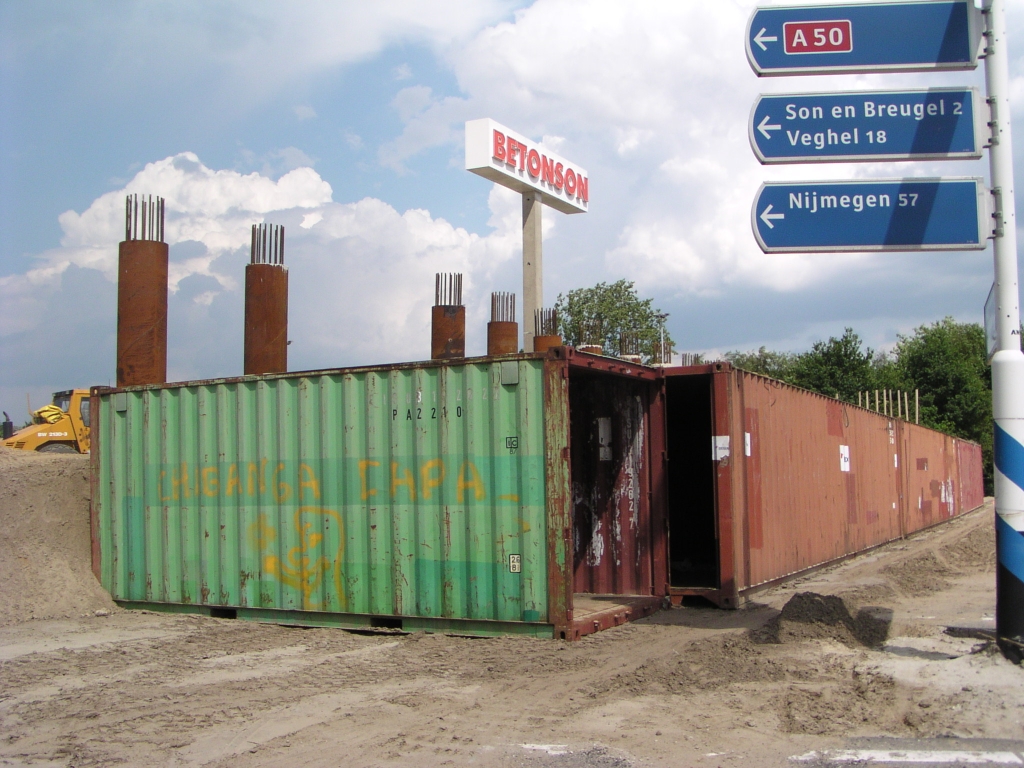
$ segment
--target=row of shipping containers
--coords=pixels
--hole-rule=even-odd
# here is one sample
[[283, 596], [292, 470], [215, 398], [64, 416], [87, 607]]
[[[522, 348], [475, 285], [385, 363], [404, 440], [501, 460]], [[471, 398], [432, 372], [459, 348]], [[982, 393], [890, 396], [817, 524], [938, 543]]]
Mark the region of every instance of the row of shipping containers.
[[891, 540], [982, 504], [981, 454], [979, 446], [734, 369], [727, 364], [681, 368], [652, 368], [562, 347], [543, 353], [93, 390], [93, 564], [102, 585], [123, 605], [297, 624], [573, 638], [651, 613], [672, 597], [699, 595], [730, 608], [751, 588]]
[[672, 596], [701, 595], [724, 607], [735, 606], [741, 596], [785, 578], [905, 536], [981, 506], [984, 501], [982, 454], [978, 444], [738, 369], [726, 363], [666, 370], [670, 571]]

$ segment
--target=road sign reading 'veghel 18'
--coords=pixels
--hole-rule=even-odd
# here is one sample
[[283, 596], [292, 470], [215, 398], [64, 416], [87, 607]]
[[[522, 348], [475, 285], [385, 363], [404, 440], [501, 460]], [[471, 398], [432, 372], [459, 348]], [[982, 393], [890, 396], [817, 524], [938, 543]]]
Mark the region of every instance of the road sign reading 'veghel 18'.
[[758, 192], [752, 210], [752, 224], [756, 239], [764, 252], [922, 251], [983, 249], [990, 233], [985, 226], [988, 221], [987, 191], [980, 178], [947, 178], [943, 179], [915, 179], [764, 183]]
[[969, 0], [938, 0], [919, 2], [864, 3], [820, 6], [757, 8], [748, 23], [746, 42], [748, 59], [757, 76], [857, 72], [963, 70], [976, 68], [983, 24], [980, 13]]
[[973, 89], [955, 88], [934, 88], [894, 92], [863, 92], [761, 95], [753, 107], [749, 124], [750, 141], [755, 155], [764, 164], [783, 163], [947, 159], [975, 159], [981, 156], [978, 99]]

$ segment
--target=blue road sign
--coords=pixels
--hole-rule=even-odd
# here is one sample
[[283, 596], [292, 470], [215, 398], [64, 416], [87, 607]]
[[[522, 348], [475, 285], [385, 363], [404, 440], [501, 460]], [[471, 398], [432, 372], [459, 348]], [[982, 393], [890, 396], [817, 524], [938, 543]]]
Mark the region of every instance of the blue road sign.
[[749, 136], [754, 153], [762, 164], [811, 162], [949, 159], [975, 159], [981, 156], [982, 146], [977, 137], [975, 104], [979, 103], [973, 89], [936, 88], [932, 89], [894, 92], [862, 92], [760, 96], [751, 112]]
[[975, 69], [982, 30], [980, 14], [969, 0], [943, 0], [924, 2], [871, 3], [796, 7], [756, 8], [748, 24], [746, 42], [748, 59], [757, 76], [830, 73]]
[[984, 228], [987, 221], [986, 190], [980, 178], [948, 178], [944, 179], [915, 179], [764, 183], [758, 192], [752, 210], [752, 224], [756, 239], [764, 252], [921, 251], [984, 249], [990, 233]]

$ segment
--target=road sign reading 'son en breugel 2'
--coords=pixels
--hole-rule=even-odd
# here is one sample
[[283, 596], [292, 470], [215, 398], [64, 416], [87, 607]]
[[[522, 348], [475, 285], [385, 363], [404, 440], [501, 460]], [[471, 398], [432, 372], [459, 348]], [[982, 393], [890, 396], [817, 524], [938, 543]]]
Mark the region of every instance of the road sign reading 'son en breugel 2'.
[[989, 234], [985, 226], [988, 219], [987, 192], [981, 178], [909, 179], [800, 182], [770, 182], [763, 184], [755, 198], [751, 213], [754, 234], [763, 252], [820, 252], [978, 250], [985, 248]]
[[978, 139], [982, 118], [977, 95], [972, 88], [935, 88], [892, 92], [852, 92], [761, 95], [752, 109], [748, 129], [752, 149], [762, 164], [788, 163], [950, 159], [975, 159], [981, 156], [982, 146]]
[[971, 0], [928, 0], [913, 2], [841, 4], [800, 7], [757, 8], [749, 20], [746, 37], [746, 47], [749, 63], [758, 76], [895, 71], [962, 70], [976, 68], [983, 25], [980, 13]]

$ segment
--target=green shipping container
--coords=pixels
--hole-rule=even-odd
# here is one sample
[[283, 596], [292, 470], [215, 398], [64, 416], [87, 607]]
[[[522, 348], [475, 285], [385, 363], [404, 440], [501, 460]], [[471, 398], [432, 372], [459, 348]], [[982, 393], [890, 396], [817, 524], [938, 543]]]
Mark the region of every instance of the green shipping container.
[[[641, 579], [616, 577], [604, 591], [647, 596], [647, 601], [620, 600], [594, 606], [578, 595], [574, 617], [574, 585], [594, 583], [593, 548], [575, 554], [570, 460], [570, 367], [586, 377], [587, 404], [594, 400], [595, 377], [608, 383], [608, 399], [622, 398], [621, 387], [638, 389], [639, 417], [627, 415], [630, 472], [651, 470], [636, 461], [637, 431], [642, 443], [648, 403], [660, 391], [649, 368], [617, 366], [618, 373], [570, 364], [571, 353], [556, 353], [302, 373], [93, 391], [93, 560], [99, 581], [122, 605], [310, 625], [387, 627], [484, 635], [516, 633], [570, 638], [651, 611], [667, 588], [655, 589], [657, 567], [645, 567]], [[628, 545], [650, 560], [650, 511], [646, 503], [642, 534]], [[581, 445], [580, 460], [595, 464], [597, 446], [586, 456]], [[581, 404], [579, 417], [593, 422]]]

